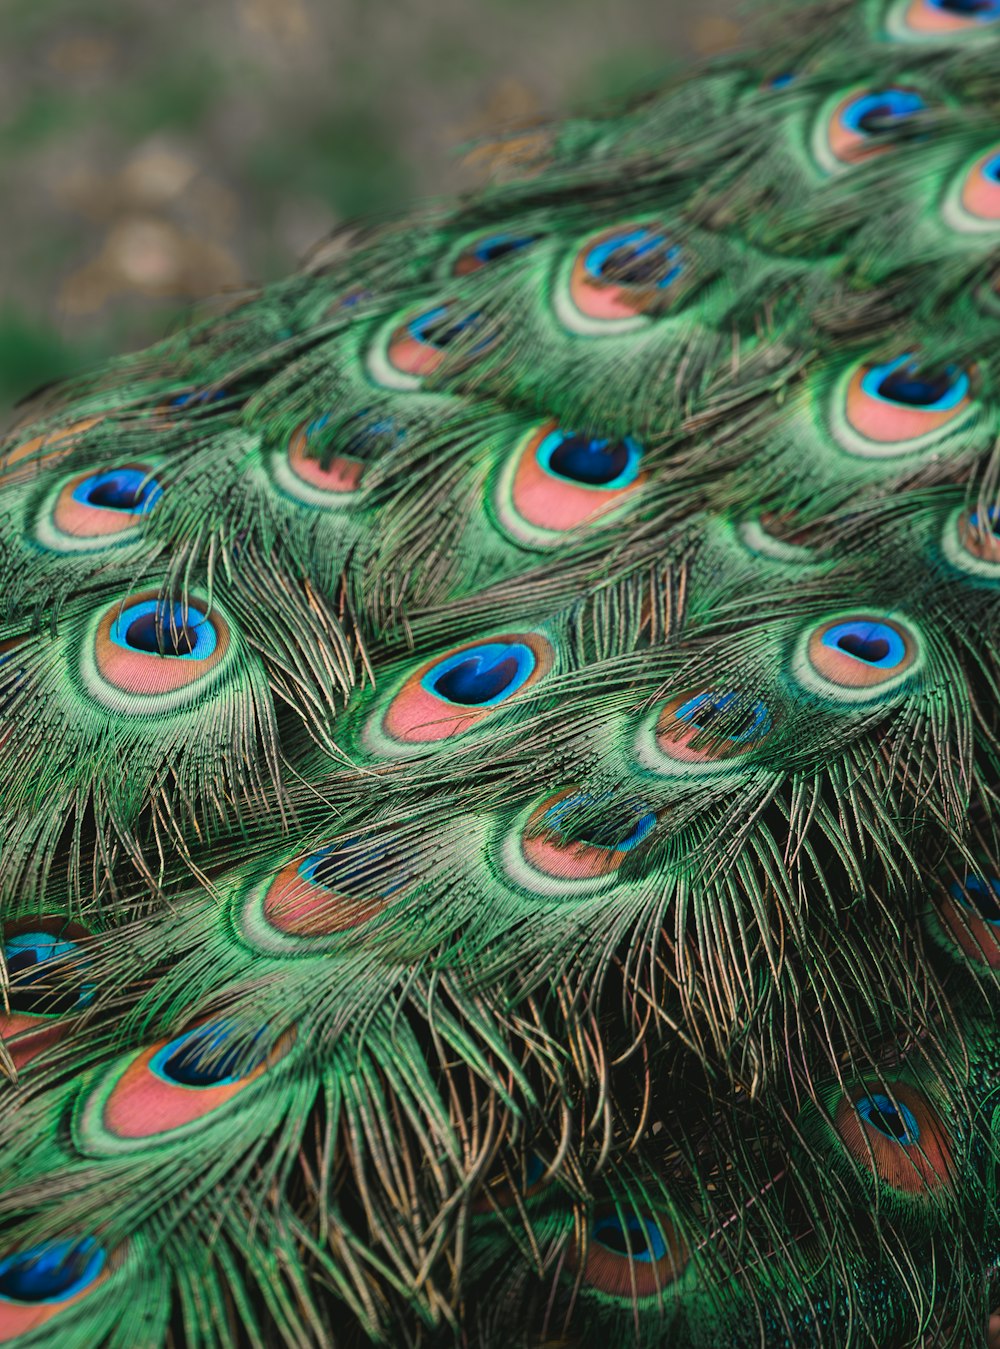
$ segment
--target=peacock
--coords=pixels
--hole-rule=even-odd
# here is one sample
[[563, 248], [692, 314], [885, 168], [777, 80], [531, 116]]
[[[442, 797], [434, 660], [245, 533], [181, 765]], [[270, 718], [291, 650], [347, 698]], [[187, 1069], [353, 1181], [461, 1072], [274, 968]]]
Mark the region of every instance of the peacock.
[[710, 62], [626, 103], [502, 133], [476, 153], [493, 166], [478, 185], [402, 217], [339, 229], [287, 280], [211, 302], [153, 348], [41, 391], [18, 410], [0, 459], [0, 1344], [81, 1349], [398, 1346], [413, 1349], [958, 1349], [1000, 1338], [1000, 716], [1000, 0], [775, 0], [759, 7], [757, 47]]

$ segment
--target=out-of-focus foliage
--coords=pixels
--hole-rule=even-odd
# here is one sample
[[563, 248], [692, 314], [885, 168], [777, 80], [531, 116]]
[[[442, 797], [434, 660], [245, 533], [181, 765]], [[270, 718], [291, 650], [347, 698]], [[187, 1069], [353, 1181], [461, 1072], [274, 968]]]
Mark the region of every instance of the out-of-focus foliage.
[[730, 0], [410, 0], [202, 0], [198, 5], [149, 0], [5, 0], [0, 15], [0, 184], [4, 221], [0, 274], [0, 403], [117, 349], [142, 345], [184, 314], [192, 299], [238, 283], [279, 275], [342, 218], [386, 212], [455, 185], [457, 146], [497, 124], [536, 117], [647, 84], [659, 70], [737, 39]]

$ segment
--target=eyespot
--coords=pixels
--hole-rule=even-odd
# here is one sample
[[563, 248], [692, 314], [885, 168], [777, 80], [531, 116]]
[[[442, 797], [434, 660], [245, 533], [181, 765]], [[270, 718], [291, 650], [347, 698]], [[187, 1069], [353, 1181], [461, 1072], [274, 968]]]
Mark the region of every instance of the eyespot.
[[347, 838], [292, 861], [277, 871], [270, 881], [253, 887], [246, 898], [239, 901], [238, 924], [244, 936], [258, 949], [281, 955], [312, 954], [335, 943], [322, 940], [363, 926], [384, 911], [404, 890], [412, 878], [397, 850], [377, 839]]
[[926, 102], [915, 90], [900, 86], [887, 86], [883, 88], [857, 88], [836, 98], [823, 112], [813, 133], [813, 153], [820, 167], [828, 173], [836, 173], [891, 148], [886, 142], [899, 127], [915, 117], [927, 107]]
[[583, 894], [599, 890], [612, 881], [629, 854], [640, 847], [654, 831], [657, 817], [637, 800], [616, 800], [609, 792], [598, 796], [570, 787], [552, 795], [528, 812], [507, 836], [503, 846], [503, 864], [513, 880], [529, 890], [554, 897]]
[[1000, 19], [1000, 0], [896, 0], [889, 11], [886, 26], [891, 36], [913, 40], [963, 37], [977, 32]]
[[809, 538], [809, 530], [795, 530], [793, 514], [779, 515], [768, 511], [756, 519], [741, 521], [736, 531], [741, 543], [754, 556], [765, 558], [770, 561], [798, 566], [816, 566], [824, 561], [822, 553], [797, 540]]
[[864, 364], [848, 373], [836, 391], [832, 423], [839, 445], [850, 454], [868, 458], [888, 458], [920, 451], [957, 428], [973, 409], [970, 374], [951, 366], [935, 370], [922, 368], [911, 353], [882, 364]]
[[942, 927], [967, 958], [974, 963], [995, 970], [1000, 969], [1000, 877], [967, 873], [962, 880], [950, 883], [940, 904], [939, 913]]
[[160, 405], [163, 412], [178, 410], [197, 412], [209, 408], [214, 404], [224, 401], [233, 396], [233, 391], [224, 387], [193, 388], [173, 395]]
[[423, 380], [441, 370], [447, 360], [453, 373], [466, 368], [496, 344], [500, 335], [478, 312], [463, 312], [455, 302], [446, 302], [418, 311], [377, 338], [369, 353], [368, 370], [376, 382], [384, 387], [406, 391], [419, 389]]
[[330, 419], [327, 414], [300, 423], [291, 434], [285, 453], [272, 455], [272, 470], [275, 481], [286, 494], [305, 504], [327, 509], [347, 504], [356, 497], [364, 470], [362, 459], [346, 454], [335, 454], [324, 467], [319, 458], [307, 454], [310, 441], [320, 434]]
[[848, 1152], [856, 1162], [892, 1188], [907, 1194], [920, 1194], [948, 1183], [952, 1175], [952, 1151], [947, 1129], [933, 1108], [921, 1093], [907, 1083], [894, 1082], [883, 1085], [859, 1088], [843, 1094], [834, 1112], [834, 1126]]
[[667, 310], [676, 296], [676, 285], [686, 266], [680, 246], [660, 226], [635, 223], [616, 226], [591, 237], [574, 255], [563, 283], [555, 288], [553, 296], [556, 315], [568, 330], [583, 335], [603, 335], [635, 329]]
[[55, 429], [34, 437], [0, 454], [0, 487], [10, 486], [30, 479], [44, 468], [51, 466], [71, 453], [78, 438], [100, 421], [99, 417], [91, 417], [78, 420], [65, 428]]
[[536, 1152], [530, 1150], [521, 1157], [514, 1159], [510, 1167], [499, 1167], [483, 1181], [483, 1191], [473, 1204], [473, 1212], [488, 1212], [493, 1210], [514, 1207], [521, 1201], [531, 1198], [545, 1188], [547, 1176], [546, 1164]]
[[836, 616], [806, 630], [801, 638], [792, 669], [800, 682], [813, 691], [847, 702], [870, 701], [896, 689], [918, 672], [922, 664], [921, 646], [915, 630], [902, 622], [873, 612]]
[[757, 748], [768, 736], [772, 727], [771, 715], [763, 702], [735, 689], [686, 692], [672, 699], [648, 719], [640, 731], [636, 746], [637, 759], [645, 767], [657, 773], [675, 776], [692, 776], [716, 770], [719, 765]]
[[942, 207], [943, 216], [951, 227], [964, 233], [995, 233], [1000, 231], [1000, 145], [979, 156], [957, 179], [946, 194]]
[[111, 1272], [109, 1259], [103, 1247], [90, 1236], [76, 1239], [51, 1241], [11, 1254], [0, 1260], [0, 1342], [10, 1341], [40, 1326], [68, 1306], [86, 1296]]
[[765, 88], [772, 91], [781, 91], [789, 87], [794, 84], [799, 76], [794, 72], [786, 71], [772, 77], [765, 82]]
[[590, 1223], [585, 1251], [582, 1256], [574, 1244], [568, 1256], [569, 1267], [582, 1270], [582, 1283], [611, 1296], [625, 1300], [658, 1296], [678, 1281], [688, 1264], [689, 1256], [687, 1245], [671, 1221], [662, 1214], [612, 1210], [597, 1213]]
[[135, 711], [145, 715], [173, 709], [189, 700], [196, 690], [203, 691], [218, 676], [231, 645], [228, 624], [216, 608], [209, 614], [207, 603], [192, 597], [185, 602], [165, 600], [157, 591], [148, 591], [124, 603], [113, 605], [96, 619], [89, 649], [85, 646], [82, 671], [88, 690], [98, 701], [118, 712]]
[[150, 1072], [169, 1085], [205, 1089], [234, 1085], [262, 1070], [267, 1061], [266, 1052], [254, 1043], [260, 1038], [260, 1033], [251, 1040], [249, 1055], [246, 1046], [234, 1042], [231, 1028], [224, 1021], [204, 1024], [175, 1038], [156, 1052], [149, 1061]]
[[499, 474], [492, 498], [498, 525], [517, 542], [533, 548], [553, 547], [564, 541], [566, 532], [593, 524], [618, 507], [644, 483], [647, 475], [642, 469], [643, 448], [630, 437], [612, 440], [561, 429], [555, 422], [549, 422], [529, 433], [519, 444]]
[[0, 1262], [0, 1299], [28, 1304], [52, 1301], [65, 1301], [87, 1288], [98, 1278], [106, 1263], [105, 1251], [90, 1237], [75, 1241], [53, 1241], [7, 1257]]
[[456, 647], [419, 665], [393, 694], [385, 710], [371, 719], [366, 737], [371, 747], [381, 753], [398, 754], [401, 748], [433, 744], [465, 733], [534, 685], [552, 668], [553, 654], [550, 644], [537, 633], [505, 633]]
[[894, 1102], [884, 1095], [878, 1093], [857, 1100], [854, 1107], [862, 1122], [903, 1146], [912, 1146], [919, 1141], [920, 1129], [913, 1112], [902, 1102]]
[[952, 513], [946, 522], [942, 538], [942, 551], [949, 562], [961, 571], [995, 582], [1000, 582], [1000, 507], [991, 506], [981, 510], [958, 510]]
[[96, 986], [86, 978], [87, 963], [80, 958], [80, 939], [89, 936], [85, 928], [54, 915], [9, 924], [4, 927], [3, 951], [10, 981], [8, 992], [9, 1014], [0, 1010], [0, 1034], [15, 1066], [19, 1070], [64, 1038], [70, 1027], [69, 1018], [90, 1006], [96, 995]]
[[11, 924], [5, 931], [3, 949], [10, 982], [8, 1001], [13, 1012], [63, 1016], [82, 1010], [93, 1002], [96, 990], [94, 985], [84, 978], [85, 965], [79, 958], [82, 950], [78, 939], [88, 935], [84, 929], [61, 918], [36, 919], [32, 924]]
[[[167, 429], [177, 424], [174, 419], [178, 412], [196, 418], [209, 417], [221, 412], [228, 416], [245, 404], [260, 386], [260, 375], [250, 370], [245, 376], [235, 378], [224, 386], [214, 385], [183, 388], [169, 394], [157, 393], [148, 414], [156, 420], [157, 429]], [[285, 341], [294, 335], [293, 330], [287, 327], [275, 332], [276, 341]]]
[[501, 232], [483, 235], [463, 248], [456, 258], [452, 266], [452, 274], [457, 277], [467, 275], [480, 270], [505, 257], [529, 247], [539, 238], [538, 234], [522, 234]]
[[75, 1121], [77, 1142], [82, 1151], [102, 1155], [147, 1148], [151, 1140], [184, 1135], [205, 1126], [262, 1078], [291, 1049], [292, 1035], [285, 1035], [273, 1048], [265, 1026], [250, 1035], [223, 1019], [198, 1025], [169, 1040], [162, 1040], [117, 1062], [79, 1106]]
[[128, 464], [117, 468], [95, 473], [81, 473], [68, 480], [45, 504], [36, 522], [36, 537], [45, 546], [57, 552], [90, 551], [133, 541], [140, 536], [138, 526], [144, 516], [154, 509], [163, 494], [149, 464]]
[[353, 287], [343, 294], [331, 307], [331, 311], [335, 312], [339, 309], [354, 308], [375, 296], [373, 292], [362, 287]]

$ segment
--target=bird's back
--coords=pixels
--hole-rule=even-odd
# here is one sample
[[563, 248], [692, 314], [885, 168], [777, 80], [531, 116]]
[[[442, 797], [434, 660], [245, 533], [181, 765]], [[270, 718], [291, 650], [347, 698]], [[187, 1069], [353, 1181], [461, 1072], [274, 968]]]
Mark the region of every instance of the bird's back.
[[0, 909], [8, 986], [0, 1038], [0, 1339], [42, 1346], [414, 1345], [837, 1348], [983, 1344], [999, 1264], [996, 973], [1000, 966], [1000, 857], [996, 824], [1000, 599], [1000, 4], [992, 0], [831, 0], [771, 16], [757, 52], [704, 68], [634, 105], [517, 135], [496, 179], [470, 196], [343, 236], [289, 280], [234, 300], [158, 346], [38, 399], [8, 439], [0, 460]]

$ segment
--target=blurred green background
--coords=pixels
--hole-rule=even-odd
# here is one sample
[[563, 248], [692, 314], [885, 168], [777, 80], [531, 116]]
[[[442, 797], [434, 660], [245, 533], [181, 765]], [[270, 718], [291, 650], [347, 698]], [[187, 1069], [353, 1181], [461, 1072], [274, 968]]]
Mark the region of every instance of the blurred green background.
[[242, 282], [278, 277], [340, 219], [397, 209], [416, 197], [449, 190], [462, 172], [456, 147], [494, 128], [568, 110], [649, 84], [662, 70], [739, 41], [735, 0], [206, 0], [3, 0], [0, 9], [0, 187], [4, 224], [0, 266], [0, 405], [47, 380], [156, 338], [199, 297]]

